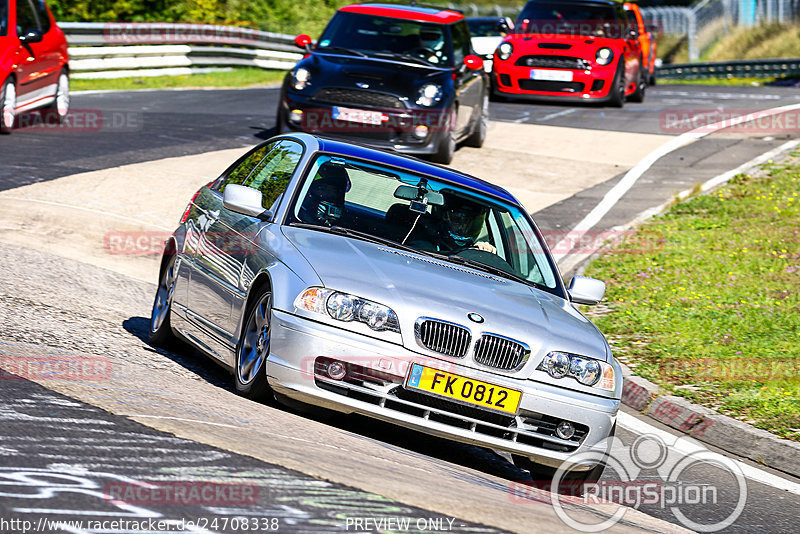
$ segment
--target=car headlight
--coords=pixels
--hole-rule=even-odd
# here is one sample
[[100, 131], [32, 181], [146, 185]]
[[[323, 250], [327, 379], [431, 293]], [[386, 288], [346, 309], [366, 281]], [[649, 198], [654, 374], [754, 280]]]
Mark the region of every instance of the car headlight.
[[569, 353], [553, 351], [547, 354], [536, 369], [546, 372], [553, 378], [560, 379], [568, 376], [573, 378], [583, 385], [596, 387], [608, 391], [615, 391], [615, 373], [613, 365], [594, 359]]
[[432, 107], [442, 100], [442, 90], [441, 85], [430, 83], [422, 86], [418, 91], [416, 102], [419, 105], [427, 107]]
[[613, 51], [609, 48], [604, 47], [599, 49], [596, 54], [596, 62], [600, 65], [607, 65], [611, 63], [614, 57]]
[[392, 309], [384, 305], [334, 290], [316, 287], [305, 289], [296, 299], [295, 298], [294, 307], [318, 314], [325, 314], [338, 321], [346, 322], [355, 321], [362, 323], [376, 331], [383, 331], [400, 332], [399, 322], [395, 313]]
[[503, 42], [498, 46], [496, 53], [497, 57], [501, 60], [507, 60], [512, 55], [513, 51], [513, 45], [508, 42]]
[[293, 71], [292, 74], [293, 80], [292, 87], [297, 90], [303, 90], [309, 83], [311, 77], [311, 73], [306, 69], [301, 67]]

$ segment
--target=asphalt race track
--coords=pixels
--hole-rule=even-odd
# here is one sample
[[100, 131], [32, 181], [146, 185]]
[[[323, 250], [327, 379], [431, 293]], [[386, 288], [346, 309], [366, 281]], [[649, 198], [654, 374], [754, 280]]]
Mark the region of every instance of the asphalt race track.
[[[60, 258], [56, 253], [6, 243], [0, 226], [0, 361], [70, 353], [113, 368], [106, 381], [70, 383], [58, 380], [31, 382], [4, 368], [0, 385], [0, 532], [22, 532], [20, 521], [30, 521], [28, 532], [128, 532], [122, 528], [65, 527], [44, 529], [39, 520], [118, 519], [167, 521], [161, 529], [127, 531], [242, 532], [247, 521], [267, 532], [378, 531], [471, 532], [568, 530], [552, 513], [548, 496], [526, 489], [531, 477], [511, 464], [507, 454], [449, 442], [357, 417], [303, 414], [275, 406], [255, 406], [232, 393], [226, 373], [188, 350], [171, 353], [152, 348], [144, 341], [154, 285], [91, 265]], [[40, 126], [23, 127], [0, 139], [0, 190], [9, 193], [23, 186], [92, 171], [252, 145], [272, 136], [278, 89], [110, 92], [73, 95], [73, 127], [56, 131]], [[609, 132], [676, 136], [686, 131], [670, 127], [669, 118], [711, 111], [739, 114], [800, 103], [800, 93], [790, 88], [667, 86], [650, 87], [645, 104], [627, 104], [623, 109], [514, 102], [492, 102], [491, 120], [509, 125], [551, 126], [598, 134]], [[598, 231], [616, 228], [672, 198], [674, 194], [745, 163], [800, 136], [795, 123], [794, 132], [718, 132], [675, 151], [656, 162], [595, 226]], [[746, 479], [746, 505], [736, 521], [721, 532], [796, 532], [800, 497], [800, 480], [742, 460], [742, 479], [723, 466], [703, 461], [682, 471], [674, 482], [679, 486], [713, 490], [715, 503], [678, 507], [690, 520], [712, 525], [732, 513]], [[623, 178], [631, 164], [614, 174], [539, 210], [534, 216], [543, 231], [570, 230]], [[645, 436], [674, 445], [680, 435], [625, 408], [627, 423], [618, 429], [618, 454], [628, 451], [640, 468], [634, 479], [661, 484], [660, 462], [649, 464], [632, 452]], [[675, 510], [661, 504], [643, 504], [611, 531], [684, 531]], [[181, 501], [153, 493], [153, 483], [183, 491], [222, 490], [222, 497]], [[563, 158], [584, 149], [576, 143], [561, 147]], [[497, 516], [478, 508], [483, 501], [499, 504]], [[603, 482], [623, 481], [618, 472], [607, 470]], [[575, 507], [575, 512], [603, 517], [606, 512]], [[170, 195], [170, 183], [161, 191], [147, 194]]]

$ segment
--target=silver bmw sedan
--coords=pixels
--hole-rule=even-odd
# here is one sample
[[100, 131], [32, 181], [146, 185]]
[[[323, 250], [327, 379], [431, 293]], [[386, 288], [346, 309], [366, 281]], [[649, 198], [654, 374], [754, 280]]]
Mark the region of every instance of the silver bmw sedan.
[[[600, 302], [606, 286], [600, 281], [576, 276], [566, 288], [539, 231], [520, 203], [504, 189], [454, 170], [390, 152], [304, 134], [276, 136], [250, 150], [192, 198], [177, 228], [166, 244], [151, 321], [151, 342], [164, 346], [180, 338], [232, 371], [238, 393], [256, 400], [269, 397], [369, 416], [433, 435], [508, 452], [537, 478], [550, 477], [571, 455], [591, 450], [613, 433], [622, 387], [621, 371], [603, 335], [574, 306]], [[574, 466], [572, 478], [581, 482], [597, 480], [603, 469], [603, 461]]]

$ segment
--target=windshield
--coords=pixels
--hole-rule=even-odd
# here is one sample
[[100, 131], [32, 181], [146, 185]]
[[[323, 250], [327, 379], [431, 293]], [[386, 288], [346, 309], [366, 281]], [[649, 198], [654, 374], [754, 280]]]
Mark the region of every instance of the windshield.
[[556, 274], [538, 233], [520, 208], [464, 188], [428, 177], [406, 173], [396, 169], [336, 156], [318, 155], [290, 211], [288, 224], [301, 225], [344, 234], [438, 257], [443, 260], [472, 266], [499, 276], [516, 280], [558, 294]]
[[471, 37], [505, 36], [505, 32], [500, 32], [500, 27], [502, 20], [498, 18], [493, 18], [491, 19], [466, 19], [470, 30]]
[[0, 0], [0, 36], [4, 36], [7, 34], [8, 20], [8, 4], [7, 0]]
[[448, 40], [448, 30], [444, 25], [418, 22], [393, 18], [346, 12], [337, 12], [320, 38], [316, 50], [321, 51], [342, 52], [342, 49], [353, 51], [358, 54], [363, 54], [380, 57], [382, 55], [398, 58], [405, 56], [436, 66], [451, 65], [451, 52]]
[[621, 31], [613, 7], [609, 5], [557, 2], [529, 2], [523, 9], [518, 18], [515, 27], [515, 33], [559, 34], [588, 35], [602, 37], [620, 37]]

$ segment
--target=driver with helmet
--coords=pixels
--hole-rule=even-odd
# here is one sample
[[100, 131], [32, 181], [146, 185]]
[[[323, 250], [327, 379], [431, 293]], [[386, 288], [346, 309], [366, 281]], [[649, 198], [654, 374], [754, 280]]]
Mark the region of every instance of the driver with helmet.
[[344, 213], [345, 203], [345, 193], [350, 189], [350, 179], [344, 166], [326, 162], [320, 166], [316, 177], [310, 186], [298, 214], [300, 220], [307, 223], [333, 226], [339, 223]]
[[496, 248], [490, 243], [477, 241], [488, 215], [488, 208], [455, 195], [448, 195], [444, 205], [434, 209], [434, 222], [429, 226], [426, 237], [410, 244], [422, 250], [450, 254], [455, 254], [467, 249], [476, 248], [496, 255]]

